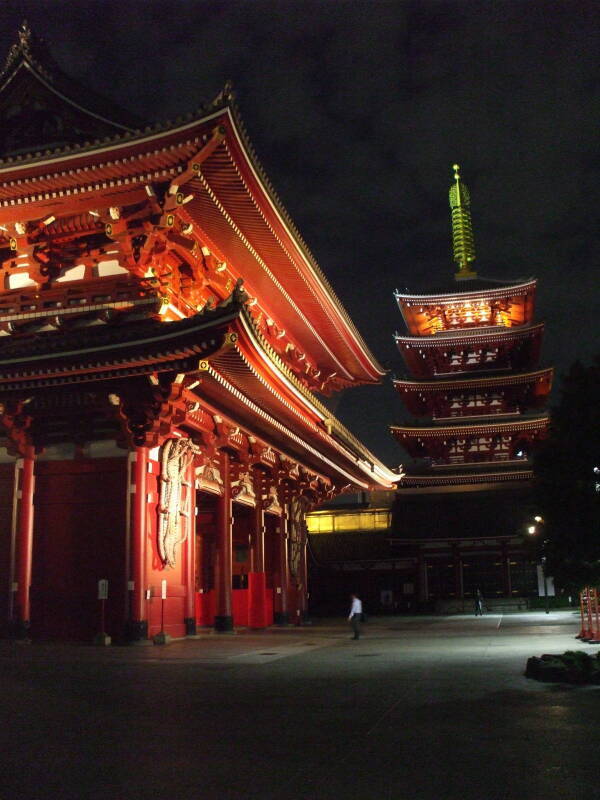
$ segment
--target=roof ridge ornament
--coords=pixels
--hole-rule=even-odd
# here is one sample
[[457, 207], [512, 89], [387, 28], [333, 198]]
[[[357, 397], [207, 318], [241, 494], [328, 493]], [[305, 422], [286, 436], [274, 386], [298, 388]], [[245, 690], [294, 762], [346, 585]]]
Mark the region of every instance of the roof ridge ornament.
[[451, 209], [452, 231], [454, 259], [458, 266], [458, 271], [455, 275], [455, 280], [473, 279], [477, 277], [477, 273], [471, 269], [471, 264], [475, 259], [475, 248], [470, 209], [470, 197], [469, 192], [465, 184], [461, 182], [459, 172], [460, 168], [458, 164], [453, 165], [455, 183], [451, 187], [449, 193], [449, 200]]
[[17, 32], [17, 41], [10, 47], [4, 67], [0, 76], [4, 77], [13, 69], [17, 66], [19, 61], [25, 61], [35, 68], [35, 70], [47, 80], [52, 81], [52, 75], [40, 62], [36, 55], [36, 50], [43, 50], [44, 46], [43, 41], [33, 34], [31, 29], [26, 19], [24, 19]]

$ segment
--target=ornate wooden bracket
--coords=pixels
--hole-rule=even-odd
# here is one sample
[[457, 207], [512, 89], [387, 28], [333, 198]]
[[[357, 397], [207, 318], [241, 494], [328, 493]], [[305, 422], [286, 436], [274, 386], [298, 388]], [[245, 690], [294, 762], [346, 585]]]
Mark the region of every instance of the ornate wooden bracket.
[[32, 445], [31, 427], [32, 417], [26, 413], [26, 401], [22, 400], [18, 400], [3, 404], [0, 404], [0, 421], [4, 428], [7, 434], [9, 442], [8, 451], [12, 456], [25, 456], [26, 452]]

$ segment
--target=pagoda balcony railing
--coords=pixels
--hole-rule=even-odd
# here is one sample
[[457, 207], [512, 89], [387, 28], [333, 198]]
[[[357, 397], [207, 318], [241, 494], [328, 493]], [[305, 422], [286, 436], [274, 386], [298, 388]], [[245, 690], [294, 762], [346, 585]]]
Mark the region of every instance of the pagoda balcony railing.
[[429, 459], [430, 467], [435, 468], [453, 467], [460, 465], [483, 465], [487, 464], [492, 465], [518, 463], [528, 463], [528, 458], [525, 456], [518, 457], [507, 452], [490, 453], [481, 452], [466, 454], [462, 453], [439, 457]]

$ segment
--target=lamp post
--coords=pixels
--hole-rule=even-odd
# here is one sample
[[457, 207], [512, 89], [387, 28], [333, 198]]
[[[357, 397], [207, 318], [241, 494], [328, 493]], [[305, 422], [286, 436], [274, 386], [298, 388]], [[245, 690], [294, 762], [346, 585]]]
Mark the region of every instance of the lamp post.
[[[547, 585], [546, 564], [546, 557], [544, 554], [541, 559], [541, 565], [543, 581], [544, 586], [545, 604], [545, 613], [549, 615], [549, 608], [548, 589]], [[544, 548], [545, 542], [542, 545]]]
[[[540, 560], [544, 590], [545, 604], [545, 613], [549, 615], [549, 607], [548, 588], [546, 568], [545, 546], [548, 540], [544, 539], [541, 545], [541, 550], [542, 554]], [[543, 525], [544, 520], [541, 516], [537, 515], [534, 518], [535, 524], [530, 524], [527, 529], [530, 535], [536, 535], [538, 532], [538, 525]]]

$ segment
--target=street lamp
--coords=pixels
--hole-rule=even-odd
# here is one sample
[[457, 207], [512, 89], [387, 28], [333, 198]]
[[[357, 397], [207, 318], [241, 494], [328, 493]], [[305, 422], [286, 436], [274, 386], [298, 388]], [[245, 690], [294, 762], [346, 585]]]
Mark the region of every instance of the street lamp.
[[[549, 608], [548, 587], [546, 569], [545, 545], [548, 540], [544, 539], [541, 546], [542, 555], [540, 560], [540, 564], [542, 572], [542, 576], [544, 588], [545, 604], [545, 613], [549, 615]], [[544, 521], [542, 517], [538, 515], [534, 516], [535, 524], [530, 524], [527, 529], [529, 535], [536, 535], [538, 531], [537, 525], [542, 525]]]
[[[549, 615], [549, 608], [548, 589], [547, 585], [546, 564], [546, 556], [542, 554], [541, 563], [542, 575], [543, 579], [545, 599], [545, 613]], [[545, 540], [542, 544], [542, 552], [545, 544]]]

